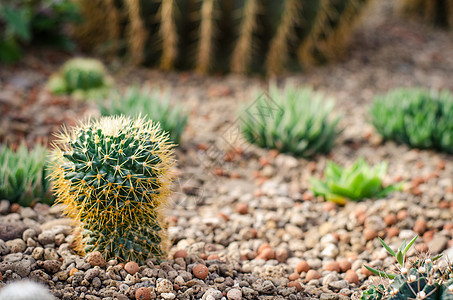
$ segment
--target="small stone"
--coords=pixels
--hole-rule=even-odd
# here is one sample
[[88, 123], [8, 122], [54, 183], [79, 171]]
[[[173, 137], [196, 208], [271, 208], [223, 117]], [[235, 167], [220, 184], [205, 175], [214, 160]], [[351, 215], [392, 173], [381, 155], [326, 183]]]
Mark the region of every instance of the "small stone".
[[41, 245], [46, 245], [54, 243], [55, 239], [55, 232], [51, 230], [47, 230], [38, 235], [38, 240]]
[[395, 225], [397, 221], [397, 218], [395, 214], [391, 213], [387, 215], [386, 215], [384, 219], [385, 224], [388, 226]]
[[174, 255], [174, 259], [178, 258], [182, 258], [184, 259], [188, 254], [186, 250], [179, 250], [175, 252]]
[[20, 205], [16, 203], [12, 203], [10, 207], [10, 212], [12, 213], [16, 213], [20, 212], [21, 208], [21, 206]]
[[58, 260], [46, 260], [44, 261], [39, 261], [37, 262], [38, 266], [46, 270], [46, 272], [53, 274], [59, 271], [62, 264], [62, 262]]
[[198, 264], [193, 268], [193, 272], [194, 276], [202, 280], [206, 279], [207, 275], [208, 277], [209, 272], [208, 268], [204, 265], [202, 264]]
[[363, 234], [366, 240], [369, 241], [376, 238], [378, 235], [378, 233], [375, 229], [371, 228], [366, 228], [363, 230]]
[[302, 290], [302, 286], [299, 282], [295, 281], [291, 281], [286, 285], [291, 288], [291, 287], [295, 287], [298, 292]]
[[394, 237], [399, 235], [399, 229], [395, 227], [389, 227], [387, 231], [387, 235], [389, 238]]
[[10, 206], [10, 202], [7, 200], [1, 200], [0, 203], [0, 214], [5, 215], [8, 213]]
[[352, 266], [350, 261], [346, 260], [341, 260], [339, 263], [340, 268], [341, 272], [345, 272], [351, 269]]
[[297, 273], [294, 273], [290, 274], [288, 278], [290, 281], [294, 281], [300, 278], [300, 275]]
[[427, 224], [425, 220], [421, 219], [417, 219], [415, 222], [415, 224], [413, 230], [420, 235], [424, 235], [423, 234], [427, 229]]
[[338, 291], [344, 288], [350, 287], [349, 286], [349, 284], [347, 280], [337, 280], [339, 281], [334, 281], [329, 284], [328, 286], [334, 290]]
[[230, 300], [241, 300], [242, 298], [242, 294], [241, 290], [234, 288], [230, 290], [229, 290], [227, 294], [227, 299]]
[[30, 238], [32, 238], [32, 239], [36, 237], [37, 235], [37, 234], [36, 230], [32, 228], [29, 228], [25, 230], [22, 235], [23, 240], [26, 241]]
[[18, 238], [19, 239], [15, 239], [7, 241], [6, 244], [10, 248], [10, 252], [13, 253], [23, 252], [26, 248], [26, 244], [25, 243], [22, 239]]
[[133, 275], [139, 271], [139, 266], [136, 262], [132, 261], [125, 263], [124, 269], [130, 274]]
[[408, 210], [403, 209], [403, 210], [398, 211], [397, 216], [398, 221], [402, 221], [407, 218], [409, 217], [409, 215], [407, 211]]
[[46, 248], [44, 251], [44, 260], [57, 260], [59, 258], [58, 254], [55, 249], [51, 248]]
[[325, 266], [325, 270], [328, 271], [334, 271], [338, 273], [340, 273], [340, 266], [338, 262], [334, 261], [332, 261], [328, 262]]
[[86, 260], [92, 267], [97, 266], [101, 267], [101, 268], [105, 267], [106, 263], [104, 258], [102, 254], [98, 251], [92, 251], [86, 258]]
[[357, 273], [353, 270], [347, 270], [345, 275], [344, 279], [348, 281], [349, 283], [358, 284], [359, 279]]
[[300, 273], [304, 272], [308, 272], [310, 270], [310, 266], [308, 264], [305, 260], [301, 260], [301, 262], [300, 260], [296, 266], [296, 270], [295, 268], [296, 273], [300, 274]]
[[318, 279], [322, 277], [321, 276], [316, 270], [309, 270], [306, 275], [305, 280], [308, 282], [314, 279]]
[[151, 294], [150, 290], [146, 287], [142, 287], [137, 290], [136, 289], [135, 295], [135, 299], [140, 300], [151, 300]]
[[265, 249], [270, 248], [271, 248], [271, 247], [269, 243], [265, 243], [261, 245], [260, 245], [257, 252], [259, 256]]
[[10, 222], [0, 221], [0, 239], [6, 242], [7, 241], [19, 238], [21, 238], [24, 231], [28, 228], [23, 222], [19, 221], [12, 221]]
[[73, 276], [74, 274], [75, 273], [79, 271], [77, 268], [72, 268], [69, 273], [69, 276]]
[[32, 257], [36, 260], [41, 260], [43, 258], [44, 250], [42, 247], [37, 247], [33, 250], [32, 255]]
[[427, 244], [425, 243], [420, 243], [415, 245], [415, 249], [420, 253], [427, 253], [429, 250], [429, 248]]
[[271, 248], [267, 248], [262, 251], [262, 253], [256, 258], [261, 258], [265, 260], [275, 259], [275, 253]]
[[276, 258], [278, 262], [283, 263], [288, 259], [289, 255], [289, 251], [285, 248], [278, 248], [275, 254], [275, 258]]
[[24, 207], [20, 212], [21, 217], [24, 219], [28, 218], [29, 219], [36, 220], [37, 218], [37, 213], [30, 207]]
[[431, 253], [436, 254], [440, 254], [447, 246], [449, 240], [444, 236], [442, 235], [437, 235], [428, 243], [428, 247]]
[[361, 269], [361, 273], [366, 276], [369, 277], [367, 276], [371, 276], [374, 274], [364, 266], [362, 266]]
[[249, 209], [247, 204], [243, 203], [238, 203], [236, 206], [236, 210], [238, 213], [243, 215], [248, 213], [248, 209]]
[[212, 254], [208, 256], [206, 260], [220, 260], [220, 259], [219, 255], [215, 254]]
[[162, 293], [160, 296], [163, 298], [161, 299], [170, 300], [175, 299], [176, 297], [174, 293]]
[[173, 285], [171, 281], [167, 279], [159, 278], [156, 285], [156, 289], [159, 294], [165, 293], [169, 293], [173, 292]]

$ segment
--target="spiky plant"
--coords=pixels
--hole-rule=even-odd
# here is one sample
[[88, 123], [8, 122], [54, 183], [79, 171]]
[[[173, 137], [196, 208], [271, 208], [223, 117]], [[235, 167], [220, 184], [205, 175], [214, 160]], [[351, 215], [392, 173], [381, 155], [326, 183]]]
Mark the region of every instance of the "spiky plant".
[[330, 119], [334, 103], [330, 101], [323, 101], [323, 95], [307, 87], [303, 88], [296, 88], [291, 85], [286, 85], [282, 91], [275, 85], [270, 85], [269, 94], [263, 94], [251, 103], [248, 107], [244, 108], [241, 114], [241, 130], [246, 140], [261, 147], [266, 148], [276, 149], [283, 153], [290, 153], [302, 157], [311, 157], [317, 154], [325, 154], [329, 153], [339, 132], [336, 128], [339, 118]]
[[421, 89], [396, 89], [384, 95], [376, 96], [371, 111], [372, 123], [378, 132], [386, 139], [395, 141], [399, 143], [404, 143], [415, 148], [425, 149], [432, 148], [449, 153], [453, 153], [453, 96], [449, 91], [445, 90], [440, 92]]
[[4, 145], [0, 147], [0, 199], [6, 199], [13, 203], [17, 203], [23, 206], [30, 206], [36, 201], [52, 204], [53, 200], [50, 189], [50, 184], [46, 177], [47, 157], [47, 149], [40, 145], [36, 145], [32, 150], [28, 150], [27, 146], [22, 143], [16, 151]]
[[71, 129], [62, 131], [55, 146], [51, 178], [54, 182], [54, 188], [57, 201], [65, 205], [64, 213], [80, 224], [77, 231], [76, 250], [82, 254], [96, 250], [100, 251], [106, 259], [118, 259], [122, 261], [135, 261], [142, 264], [148, 257], [161, 257], [166, 252], [165, 225], [162, 209], [166, 207], [171, 179], [170, 167], [174, 164], [172, 144], [168, 142], [168, 137], [160, 128], [159, 124], [139, 117], [134, 119], [122, 116], [114, 116], [83, 123]]
[[378, 238], [384, 247], [396, 260], [398, 264], [399, 274], [392, 274], [375, 269], [365, 265], [365, 267], [373, 273], [381, 277], [381, 283], [376, 286], [372, 284], [362, 295], [361, 300], [379, 300], [384, 299], [397, 300], [401, 299], [430, 300], [449, 300], [453, 299], [453, 267], [450, 263], [442, 265], [439, 263], [441, 255], [430, 258], [420, 257], [411, 263], [406, 260], [406, 254], [410, 248], [414, 243], [418, 236], [415, 236], [407, 245], [405, 240], [396, 253], [383, 240]]
[[112, 83], [112, 79], [107, 74], [105, 67], [99, 60], [87, 58], [72, 58], [64, 64], [59, 72], [51, 76], [47, 84], [49, 91], [56, 94], [69, 94], [77, 98], [84, 99], [97, 98], [105, 96], [108, 92]]
[[409, 17], [420, 17], [426, 22], [436, 26], [447, 27], [453, 27], [453, 0], [399, 0], [397, 7], [398, 12]]
[[145, 87], [141, 90], [136, 87], [128, 87], [123, 93], [116, 91], [112, 92], [107, 99], [99, 99], [100, 108], [102, 115], [116, 115], [123, 114], [129, 116], [136, 116], [141, 113], [146, 115], [147, 118], [160, 123], [162, 129], [168, 132], [172, 141], [178, 144], [187, 122], [188, 114], [183, 112], [183, 108], [180, 104], [173, 106], [169, 100], [170, 96], [168, 92], [157, 89], [152, 89]]
[[[91, 45], [101, 47], [105, 44], [124, 45], [126, 49], [117, 49], [122, 53], [128, 52], [134, 63], [144, 63], [154, 65], [166, 70], [175, 68], [194, 69], [203, 73], [210, 71], [231, 71], [241, 73], [266, 71], [273, 74], [288, 70], [303, 68], [314, 63], [324, 62], [334, 60], [343, 55], [346, 43], [365, 6], [370, 0], [346, 0], [342, 1], [330, 0], [293, 0], [275, 1], [253, 0], [190, 0], [186, 1], [176, 0], [143, 1], [135, 0], [123, 0], [113, 3], [105, 1], [103, 8], [93, 5], [92, 0], [78, 0], [86, 19], [80, 34], [81, 40], [92, 41]], [[102, 20], [98, 15], [103, 15], [105, 19], [112, 20], [111, 16], [124, 15], [120, 22], [123, 29], [119, 30], [109, 21], [107, 34], [97, 34]], [[111, 43], [112, 39], [120, 42]], [[113, 36], [119, 32], [123, 34]]]

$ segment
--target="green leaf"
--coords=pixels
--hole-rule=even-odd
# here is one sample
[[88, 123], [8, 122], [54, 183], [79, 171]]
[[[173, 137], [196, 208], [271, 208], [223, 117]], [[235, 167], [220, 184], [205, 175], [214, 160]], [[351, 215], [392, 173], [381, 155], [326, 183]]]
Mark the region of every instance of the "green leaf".
[[10, 34], [18, 36], [18, 38], [24, 41], [29, 41], [31, 37], [30, 26], [30, 21], [28, 16], [27, 18], [27, 12], [23, 9], [16, 9], [12, 7], [8, 6], [3, 6], [3, 16], [7, 25], [7, 29], [10, 33]]
[[383, 246], [392, 256], [396, 258], [396, 253], [382, 240], [379, 236], [378, 238], [380, 242]]
[[404, 267], [404, 256], [400, 249], [398, 251], [397, 250], [396, 259], [400, 266]]
[[366, 265], [364, 265], [364, 267], [374, 274], [378, 276], [385, 277], [390, 279], [394, 279], [396, 275], [387, 273], [373, 268]]
[[414, 243], [418, 237], [418, 235], [416, 235], [409, 243], [402, 252], [404, 256], [407, 253], [410, 248]]

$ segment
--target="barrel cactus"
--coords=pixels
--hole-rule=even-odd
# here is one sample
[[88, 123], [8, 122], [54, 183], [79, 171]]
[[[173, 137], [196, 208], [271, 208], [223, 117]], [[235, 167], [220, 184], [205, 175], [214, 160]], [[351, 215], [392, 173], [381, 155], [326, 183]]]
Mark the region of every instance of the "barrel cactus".
[[57, 197], [57, 201], [65, 205], [64, 213], [75, 220], [79, 225], [76, 231], [76, 250], [82, 255], [95, 250], [100, 251], [106, 259], [117, 259], [121, 261], [135, 261], [142, 264], [149, 257], [161, 257], [166, 252], [165, 225], [163, 211], [167, 202], [172, 175], [170, 169], [174, 162], [172, 145], [168, 140], [168, 135], [160, 130], [160, 125], [139, 117], [135, 119], [119, 116], [115, 116], [87, 122], [61, 133], [55, 148], [51, 177], [54, 181], [54, 189]]
[[57, 94], [69, 94], [79, 99], [97, 98], [106, 96], [112, 83], [112, 79], [108, 76], [104, 65], [99, 60], [88, 58], [75, 58], [68, 61], [64, 64], [59, 72], [51, 76], [48, 82], [47, 87], [50, 92]]
[[[119, 53], [129, 52], [133, 62], [138, 64], [145, 63], [165, 69], [194, 69], [202, 73], [213, 71], [230, 71], [240, 73], [267, 71], [272, 74], [321, 62], [334, 60], [343, 54], [345, 43], [364, 7], [371, 0], [294, 0], [276, 1], [254, 0], [170, 0], [148, 1], [130, 0], [94, 2], [89, 0], [77, 0], [85, 17], [85, 21], [76, 32], [80, 43]], [[107, 28], [100, 35], [99, 28]]]
[[453, 27], [453, 0], [429, 0], [431, 1], [423, 0], [399, 0], [397, 7], [398, 12], [409, 17], [417, 16], [421, 18], [426, 22], [433, 25], [443, 27]]

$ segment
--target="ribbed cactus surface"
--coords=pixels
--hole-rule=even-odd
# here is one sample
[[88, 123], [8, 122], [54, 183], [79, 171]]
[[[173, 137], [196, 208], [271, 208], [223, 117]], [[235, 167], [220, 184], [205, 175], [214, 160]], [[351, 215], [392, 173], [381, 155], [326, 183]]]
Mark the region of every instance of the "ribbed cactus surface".
[[[333, 60], [343, 55], [345, 43], [365, 4], [372, 0], [284, 0], [280, 1], [262, 0], [164, 0], [150, 1], [128, 0], [106, 1], [94, 6], [91, 0], [76, 0], [81, 6], [85, 16], [85, 21], [77, 34], [84, 45], [97, 45], [101, 48], [123, 53], [128, 52], [133, 62], [157, 66], [163, 69], [194, 69], [203, 73], [211, 71], [229, 71], [241, 73], [252, 72], [261, 72], [278, 73], [286, 70], [299, 69], [311, 64]], [[99, 28], [107, 28], [103, 33], [99, 35]]]
[[55, 182], [55, 189], [57, 200], [65, 205], [65, 213], [76, 220], [80, 225], [77, 231], [76, 248], [81, 254], [97, 250], [104, 254], [106, 259], [118, 259], [122, 261], [134, 261], [142, 263], [149, 257], [161, 257], [165, 252], [165, 227], [162, 212], [166, 202], [171, 180], [170, 168], [173, 163], [172, 145], [168, 141], [168, 136], [161, 131], [158, 124], [141, 118], [133, 119], [122, 117], [104, 117], [99, 120], [85, 123], [77, 127], [62, 132], [56, 146], [52, 177]]
[[453, 0], [399, 0], [397, 8], [398, 8], [399, 12], [408, 16], [417, 16], [421, 17], [424, 21], [433, 25], [444, 27], [453, 27]]

